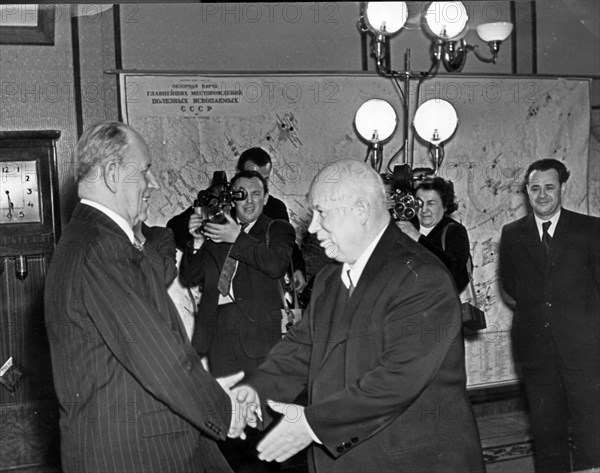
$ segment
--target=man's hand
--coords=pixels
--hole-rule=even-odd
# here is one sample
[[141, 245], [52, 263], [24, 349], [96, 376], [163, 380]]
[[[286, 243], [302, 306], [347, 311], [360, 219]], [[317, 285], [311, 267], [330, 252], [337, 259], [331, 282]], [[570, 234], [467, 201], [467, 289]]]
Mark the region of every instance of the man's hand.
[[228, 437], [236, 438], [238, 437], [245, 439], [244, 429], [246, 425], [244, 413], [244, 405], [238, 402], [236, 398], [237, 396], [235, 392], [231, 390], [233, 386], [242, 380], [245, 372], [241, 371], [226, 377], [217, 378], [217, 381], [228, 395], [230, 397], [231, 405], [231, 419], [228, 433]]
[[[251, 387], [247, 385], [241, 385], [232, 390], [235, 396], [236, 400], [241, 406], [241, 412], [245, 421], [246, 425], [255, 428], [257, 427], [257, 418], [260, 417], [260, 403], [258, 393]], [[234, 434], [237, 432], [230, 432], [230, 434]], [[234, 437], [236, 435], [229, 435], [230, 437]]]
[[279, 403], [269, 400], [267, 400], [268, 405], [275, 411], [283, 414], [284, 416], [276, 427], [271, 430], [261, 441], [257, 447], [259, 454], [259, 459], [266, 461], [272, 461], [283, 462], [295, 454], [309, 445], [313, 441], [308, 424], [304, 415], [304, 407], [295, 404]]
[[224, 215], [227, 221], [223, 224], [205, 223], [204, 228], [204, 235], [216, 243], [234, 243], [241, 232], [241, 228], [226, 211]]
[[294, 272], [293, 277], [294, 281], [293, 282], [297, 291], [300, 292], [303, 290], [307, 283], [305, 278], [301, 270], [297, 269]]
[[397, 220], [396, 224], [400, 230], [415, 241], [418, 241], [421, 235], [420, 233], [411, 222], [402, 220]]
[[188, 230], [191, 236], [195, 239], [199, 239], [204, 240], [204, 236], [201, 231], [203, 224], [203, 219], [201, 215], [194, 213], [190, 217], [188, 224]]

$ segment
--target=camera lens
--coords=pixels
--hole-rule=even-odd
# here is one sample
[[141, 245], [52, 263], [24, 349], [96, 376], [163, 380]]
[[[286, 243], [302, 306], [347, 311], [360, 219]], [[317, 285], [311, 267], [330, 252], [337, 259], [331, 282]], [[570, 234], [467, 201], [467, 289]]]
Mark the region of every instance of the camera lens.
[[209, 221], [213, 223], [222, 224], [226, 222], [226, 220], [223, 209], [222, 208], [217, 206], [210, 209], [207, 213], [207, 218]]

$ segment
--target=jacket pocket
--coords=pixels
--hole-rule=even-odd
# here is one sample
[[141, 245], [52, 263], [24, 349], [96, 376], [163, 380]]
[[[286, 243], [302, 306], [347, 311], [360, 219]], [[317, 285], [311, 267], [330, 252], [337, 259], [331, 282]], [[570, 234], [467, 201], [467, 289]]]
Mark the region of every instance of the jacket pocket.
[[191, 431], [191, 425], [187, 422], [174, 414], [168, 409], [163, 410], [150, 412], [141, 414], [139, 418], [141, 429], [141, 433], [142, 437], [151, 437], [170, 434]]

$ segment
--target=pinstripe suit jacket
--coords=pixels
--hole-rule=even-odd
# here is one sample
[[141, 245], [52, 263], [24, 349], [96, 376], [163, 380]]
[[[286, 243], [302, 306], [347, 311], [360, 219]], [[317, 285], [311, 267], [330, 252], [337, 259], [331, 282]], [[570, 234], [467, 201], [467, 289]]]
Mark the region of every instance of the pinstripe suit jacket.
[[216, 439], [225, 439], [230, 420], [230, 399], [215, 380], [203, 368], [197, 354], [188, 342], [176, 309], [165, 288], [168, 269], [152, 242], [152, 234], [143, 252], [136, 250], [122, 230], [105, 214], [90, 206], [79, 204], [59, 243], [47, 275], [45, 294], [46, 323], [50, 341], [54, 379], [61, 410], [61, 453], [64, 472], [208, 472], [231, 471], [217, 448]]

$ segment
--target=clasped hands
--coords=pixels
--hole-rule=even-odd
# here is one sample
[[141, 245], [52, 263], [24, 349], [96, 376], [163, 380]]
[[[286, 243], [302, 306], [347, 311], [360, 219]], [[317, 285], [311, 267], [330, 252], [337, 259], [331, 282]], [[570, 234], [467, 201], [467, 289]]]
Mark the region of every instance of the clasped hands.
[[[283, 414], [283, 416], [277, 425], [262, 439], [257, 448], [260, 460], [283, 462], [309, 445], [314, 440], [304, 414], [304, 406], [267, 400], [269, 407], [276, 412]], [[246, 426], [257, 428], [260, 412], [260, 403], [258, 394], [251, 386], [247, 385], [234, 386], [243, 378], [244, 374], [240, 372], [225, 378], [218, 378], [217, 380], [229, 395], [232, 403], [232, 417], [228, 437], [246, 439], [244, 431]]]

